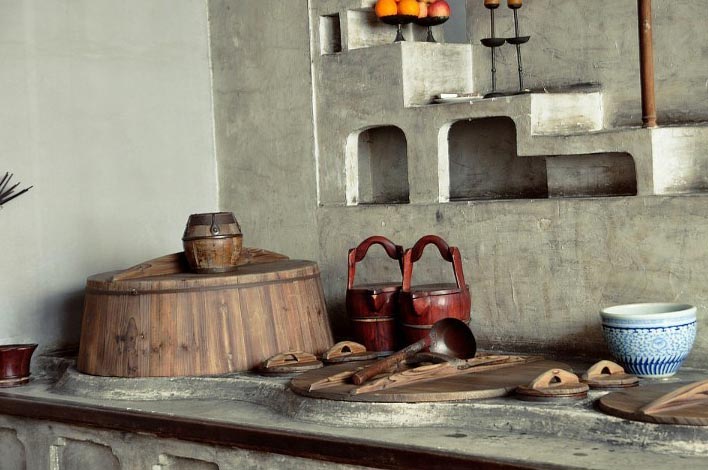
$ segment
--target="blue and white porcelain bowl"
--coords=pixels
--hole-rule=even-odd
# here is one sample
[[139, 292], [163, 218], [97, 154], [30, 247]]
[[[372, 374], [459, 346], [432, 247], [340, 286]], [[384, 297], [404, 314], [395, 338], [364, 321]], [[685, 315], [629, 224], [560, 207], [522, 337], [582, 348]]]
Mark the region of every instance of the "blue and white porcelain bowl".
[[663, 303], [644, 303], [615, 306], [603, 309], [600, 313], [605, 340], [611, 353], [624, 367], [626, 371], [641, 377], [662, 378], [674, 375], [690, 352], [696, 336], [696, 307], [685, 304]]

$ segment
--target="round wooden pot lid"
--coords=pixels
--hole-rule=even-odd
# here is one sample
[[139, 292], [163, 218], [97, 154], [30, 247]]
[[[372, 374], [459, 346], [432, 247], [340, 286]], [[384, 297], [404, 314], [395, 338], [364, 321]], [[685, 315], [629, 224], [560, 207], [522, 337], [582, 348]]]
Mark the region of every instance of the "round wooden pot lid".
[[546, 401], [561, 399], [581, 399], [587, 397], [587, 393], [589, 389], [588, 385], [580, 382], [579, 378], [575, 374], [563, 369], [549, 369], [531, 381], [529, 385], [517, 387], [516, 392], [517, 397], [523, 399]]
[[649, 385], [611, 393], [604, 396], [598, 400], [599, 407], [603, 412], [626, 419], [651, 423], [708, 426], [708, 379], [699, 382], [689, 383], [677, 383]]
[[330, 364], [369, 360], [375, 359], [379, 356], [374, 352], [369, 352], [364, 345], [351, 341], [343, 341], [336, 344], [322, 355], [323, 362]]
[[[297, 394], [310, 397], [342, 401], [364, 402], [399, 403], [434, 402], [489, 398], [507, 396], [521, 383], [526, 383], [541, 372], [550, 368], [564, 368], [569, 366], [563, 363], [545, 360], [530, 361], [513, 361], [506, 367], [485, 369], [475, 373], [472, 368], [457, 374], [428, 381], [421, 381], [397, 387], [362, 393], [355, 393], [360, 386], [351, 383], [351, 375], [370, 363], [364, 362], [345, 363], [328, 366], [324, 368], [307, 372], [292, 379], [290, 388]], [[410, 373], [426, 375], [438, 366], [448, 366], [444, 363], [428, 365], [401, 372], [386, 373], [383, 378]], [[382, 376], [376, 376], [372, 381], [380, 380]]]
[[602, 389], [625, 388], [638, 386], [639, 378], [634, 375], [625, 373], [624, 369], [619, 365], [611, 361], [606, 360], [602, 360], [591, 366], [588, 370], [582, 377], [582, 381], [594, 389]]
[[275, 355], [265, 361], [256, 371], [266, 375], [285, 375], [296, 374], [316, 369], [322, 368], [323, 364], [315, 355], [305, 352], [297, 351], [286, 352]]

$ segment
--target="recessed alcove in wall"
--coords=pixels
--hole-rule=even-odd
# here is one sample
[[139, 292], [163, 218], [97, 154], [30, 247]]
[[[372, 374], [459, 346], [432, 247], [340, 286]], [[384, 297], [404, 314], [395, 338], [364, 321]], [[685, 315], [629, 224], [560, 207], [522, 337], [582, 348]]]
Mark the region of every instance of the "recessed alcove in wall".
[[[439, 158], [447, 158], [449, 177], [449, 200], [541, 198], [548, 197], [548, 191], [545, 159], [537, 157], [517, 157], [516, 127], [514, 121], [507, 116], [459, 121], [454, 123], [442, 130], [441, 140], [446, 138], [447, 156], [441, 154]], [[446, 199], [441, 188], [441, 200]]]
[[548, 191], [550, 197], [572, 197], [631, 196], [637, 194], [637, 183], [635, 163], [633, 157], [627, 153], [599, 153], [597, 154], [547, 157]]
[[347, 140], [346, 157], [347, 203], [351, 205], [358, 204], [400, 204], [409, 202], [408, 166], [407, 141], [404, 131], [395, 126], [380, 126], [365, 129], [352, 133]]
[[320, 46], [322, 55], [338, 53], [342, 51], [342, 40], [340, 18], [339, 14], [334, 14], [330, 15], [325, 15], [320, 17]]

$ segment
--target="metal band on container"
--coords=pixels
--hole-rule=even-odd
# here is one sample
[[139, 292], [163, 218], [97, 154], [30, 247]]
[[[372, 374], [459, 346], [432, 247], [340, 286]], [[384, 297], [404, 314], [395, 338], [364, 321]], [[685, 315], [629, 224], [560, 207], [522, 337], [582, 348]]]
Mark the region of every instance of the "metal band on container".
[[431, 329], [432, 327], [432, 325], [418, 325], [406, 324], [402, 324], [403, 327], [406, 327], [416, 329]]
[[391, 317], [380, 317], [358, 318], [352, 318], [352, 321], [357, 322], [367, 323], [376, 322], [384, 322], [391, 321], [395, 320], [395, 317], [389, 316]]
[[239, 233], [239, 234], [216, 235], [199, 236], [187, 237], [181, 239], [184, 241], [190, 241], [206, 239], [212, 240], [221, 239], [233, 238], [242, 237], [243, 235]]

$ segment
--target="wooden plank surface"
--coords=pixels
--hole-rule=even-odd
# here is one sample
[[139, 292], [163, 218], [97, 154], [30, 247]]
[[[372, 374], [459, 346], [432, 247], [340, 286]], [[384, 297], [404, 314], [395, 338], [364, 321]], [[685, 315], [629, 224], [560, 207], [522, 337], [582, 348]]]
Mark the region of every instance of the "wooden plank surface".
[[569, 365], [559, 362], [547, 360], [541, 360], [522, 365], [444, 378], [432, 381], [408, 385], [393, 389], [354, 395], [350, 392], [357, 387], [351, 383], [338, 384], [331, 387], [310, 391], [310, 384], [336, 374], [354, 370], [359, 367], [366, 366], [369, 362], [339, 364], [304, 373], [291, 381], [291, 387], [295, 392], [304, 396], [342, 401], [387, 402], [428, 402], [491, 398], [505, 396], [512, 392], [517, 386], [530, 383], [536, 377], [549, 369], [571, 369]]

